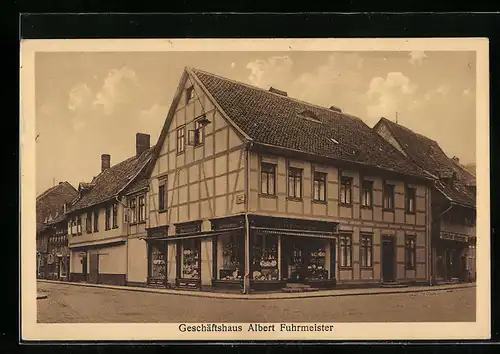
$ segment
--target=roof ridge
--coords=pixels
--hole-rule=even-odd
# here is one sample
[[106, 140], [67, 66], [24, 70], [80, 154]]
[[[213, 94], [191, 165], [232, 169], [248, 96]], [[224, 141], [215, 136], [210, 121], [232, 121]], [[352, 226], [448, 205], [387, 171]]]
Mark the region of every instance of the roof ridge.
[[49, 188], [43, 192], [38, 196], [36, 198], [37, 201], [42, 198], [46, 196], [54, 191], [60, 187], [64, 186], [62, 185], [67, 185], [72, 188], [75, 192], [77, 192], [76, 188], [70, 183], [67, 181], [63, 181], [61, 182], [60, 182], [56, 185]]
[[252, 85], [239, 81], [216, 74], [200, 69], [189, 67], [187, 68], [196, 74], [198, 72], [219, 78], [220, 79], [231, 82], [236, 84], [245, 86], [249, 88], [264, 92], [271, 95], [287, 100], [295, 101], [296, 102], [308, 106], [327, 111], [336, 114], [342, 115], [352, 119], [363, 120], [353, 115], [343, 112], [339, 112], [331, 110], [329, 108], [315, 104], [292, 97], [288, 96], [284, 96], [270, 91], [260, 87]]
[[394, 122], [389, 119], [388, 119], [385, 117], [381, 117], [381, 120], [388, 122], [393, 126], [400, 128], [409, 132], [413, 134], [423, 138], [436, 144], [439, 145], [436, 140], [430, 138], [420, 133], [416, 132], [409, 128], [405, 126], [398, 123]]

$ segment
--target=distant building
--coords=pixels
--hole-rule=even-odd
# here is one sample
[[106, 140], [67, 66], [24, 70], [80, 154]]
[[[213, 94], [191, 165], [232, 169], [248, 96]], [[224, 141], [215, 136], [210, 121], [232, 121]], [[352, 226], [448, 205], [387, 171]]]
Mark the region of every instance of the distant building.
[[432, 254], [433, 276], [435, 281], [466, 280], [474, 280], [476, 276], [475, 256], [476, 234], [476, 177], [461, 165], [456, 157], [450, 158], [443, 152], [438, 143], [403, 126], [383, 118], [375, 125], [374, 129], [405, 156], [426, 171], [434, 180], [431, 201]]
[[69, 253], [67, 248], [66, 225], [65, 216], [66, 207], [78, 194], [75, 188], [69, 182], [60, 182], [59, 184], [47, 190], [36, 198], [36, 219], [37, 271], [37, 278], [66, 279], [69, 265]]

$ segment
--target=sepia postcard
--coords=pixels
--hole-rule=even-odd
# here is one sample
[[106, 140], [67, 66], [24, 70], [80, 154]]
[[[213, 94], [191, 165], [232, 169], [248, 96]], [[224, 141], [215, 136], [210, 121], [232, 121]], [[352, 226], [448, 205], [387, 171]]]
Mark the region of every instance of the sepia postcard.
[[361, 39], [281, 39], [27, 40], [21, 42], [20, 142], [21, 176], [21, 335], [23, 340], [153, 340], [157, 341], [202, 340], [351, 340], [488, 339], [490, 335], [489, 79], [488, 40], [483, 38]]

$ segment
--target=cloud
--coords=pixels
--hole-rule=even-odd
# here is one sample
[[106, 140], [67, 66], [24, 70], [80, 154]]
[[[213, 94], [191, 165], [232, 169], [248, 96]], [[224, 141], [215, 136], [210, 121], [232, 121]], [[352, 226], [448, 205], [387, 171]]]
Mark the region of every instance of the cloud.
[[375, 77], [371, 80], [367, 94], [368, 103], [367, 108], [367, 115], [369, 119], [377, 119], [384, 116], [389, 117], [393, 116], [398, 112], [418, 103], [413, 96], [417, 88], [417, 85], [410, 82], [410, 79], [400, 72], [391, 72], [387, 74], [386, 78], [379, 77]]
[[236, 67], [236, 63], [232, 62], [231, 65], [231, 69], [234, 69]]
[[440, 94], [444, 96], [448, 95], [448, 94], [450, 91], [450, 87], [447, 85], [441, 85], [434, 91], [438, 94]]
[[247, 64], [246, 68], [251, 70], [251, 73], [248, 78], [251, 83], [256, 86], [267, 89], [271, 86], [280, 86], [279, 83], [283, 81], [283, 76], [289, 75], [293, 66], [293, 62], [291, 58], [287, 56], [275, 56], [264, 60], [258, 59]]
[[85, 83], [81, 83], [72, 87], [69, 93], [68, 105], [68, 109], [72, 111], [76, 111], [82, 108], [87, 106], [92, 100], [92, 90]]
[[424, 51], [413, 51], [409, 53], [410, 59], [411, 60], [409, 60], [411, 64], [421, 64], [424, 59], [428, 57], [427, 56]]
[[97, 93], [93, 105], [94, 107], [102, 109], [105, 115], [113, 114], [117, 106], [129, 104], [138, 92], [139, 85], [138, 79], [134, 71], [126, 67], [122, 67], [121, 69], [114, 69], [109, 71], [102, 87]]

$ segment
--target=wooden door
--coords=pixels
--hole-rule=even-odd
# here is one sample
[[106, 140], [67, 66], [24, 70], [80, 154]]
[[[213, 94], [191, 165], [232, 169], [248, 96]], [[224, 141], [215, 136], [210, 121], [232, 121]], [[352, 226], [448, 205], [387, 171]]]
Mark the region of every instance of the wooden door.
[[385, 236], [382, 240], [382, 281], [386, 282], [391, 281], [395, 281], [396, 276], [395, 275], [395, 264], [396, 266], [395, 257], [395, 247], [394, 238], [389, 236]]
[[90, 267], [89, 282], [94, 283], [99, 283], [99, 254], [91, 254], [90, 257]]

